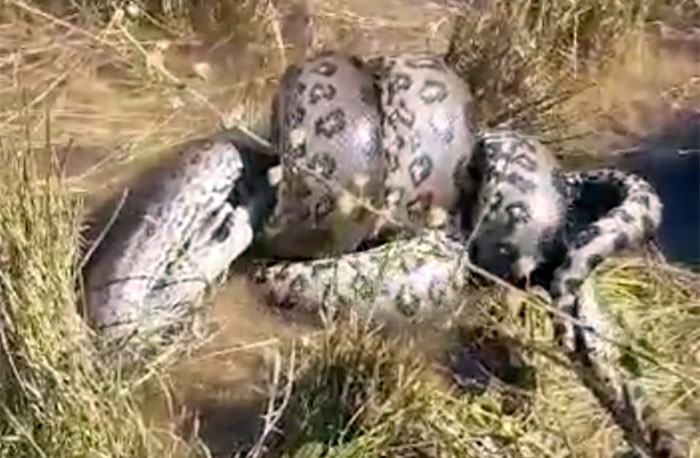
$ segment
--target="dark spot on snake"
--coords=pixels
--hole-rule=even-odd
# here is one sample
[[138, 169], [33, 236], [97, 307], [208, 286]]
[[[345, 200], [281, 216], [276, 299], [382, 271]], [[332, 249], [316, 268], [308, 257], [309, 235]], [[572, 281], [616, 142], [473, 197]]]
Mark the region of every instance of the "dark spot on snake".
[[505, 177], [507, 182], [512, 185], [516, 187], [519, 191], [525, 194], [528, 194], [536, 190], [536, 184], [531, 181], [526, 179], [517, 172], [511, 172]]
[[399, 155], [393, 153], [388, 150], [385, 150], [385, 159], [387, 166], [387, 170], [390, 172], [394, 172], [398, 170], [400, 166]]
[[397, 308], [399, 312], [408, 317], [412, 317], [416, 315], [420, 308], [420, 299], [417, 295], [410, 293], [407, 294], [405, 286], [402, 286], [399, 291], [395, 299], [395, 303]]
[[337, 164], [334, 158], [328, 153], [322, 153], [313, 155], [309, 163], [309, 167], [316, 172], [326, 179], [331, 179], [337, 167]]
[[589, 256], [587, 260], [586, 261], [587, 266], [589, 270], [593, 270], [594, 269], [602, 263], [604, 259], [602, 255], [598, 254], [594, 254], [590, 256]]
[[538, 149], [534, 143], [530, 139], [526, 137], [521, 135], [515, 136], [509, 136], [508, 138], [510, 147], [507, 154], [511, 157], [515, 157], [520, 154], [534, 156], [538, 154]]
[[522, 202], [515, 202], [507, 205], [504, 210], [506, 212], [508, 219], [508, 230], [513, 231], [517, 225], [522, 224], [526, 224], [531, 220], [531, 216], [529, 206]]
[[588, 244], [601, 235], [601, 230], [599, 226], [595, 224], [593, 224], [582, 231], [575, 239], [573, 245], [574, 249], [579, 249], [583, 247]]
[[301, 274], [296, 276], [290, 284], [290, 291], [294, 293], [300, 293], [304, 291], [308, 287], [309, 281]]
[[401, 135], [397, 135], [396, 138], [396, 147], [399, 151], [403, 150], [406, 144], [406, 142], [405, 138]]
[[352, 281], [352, 287], [355, 293], [360, 299], [365, 300], [371, 300], [374, 298], [374, 294], [373, 281], [365, 275], [361, 273], [359, 268], [355, 267], [356, 272], [357, 272]]
[[477, 145], [484, 151], [487, 158], [493, 163], [498, 159], [506, 154], [503, 141], [494, 141], [490, 139], [485, 139]]
[[306, 146], [306, 142], [302, 142], [289, 150], [290, 156], [292, 159], [297, 160], [302, 158], [306, 156], [307, 149]]
[[499, 181], [501, 174], [496, 172], [496, 166], [492, 163], [488, 163], [490, 164], [485, 167], [485, 171], [486, 175], [493, 176], [495, 179], [495, 181]]
[[228, 213], [225, 219], [216, 229], [212, 235], [212, 241], [219, 242], [219, 243], [223, 242], [229, 238], [231, 233], [231, 221], [233, 217], [233, 213]]
[[307, 89], [307, 85], [306, 84], [302, 82], [298, 82], [295, 87], [295, 91], [298, 96], [302, 96], [306, 89]]
[[427, 104], [431, 104], [444, 101], [448, 95], [448, 91], [446, 86], [444, 82], [432, 80], [426, 80], [423, 86], [420, 90], [419, 95], [422, 101]]
[[285, 124], [287, 125], [289, 130], [292, 130], [300, 126], [304, 120], [306, 114], [306, 110], [301, 106], [297, 106], [292, 112], [288, 111], [286, 114]]
[[395, 97], [397, 93], [407, 90], [411, 87], [412, 81], [411, 77], [407, 74], [403, 73], [395, 73], [390, 80], [387, 89], [387, 104], [392, 105]]
[[433, 197], [432, 192], [425, 192], [427, 193], [422, 193], [410, 201], [406, 204], [407, 214], [410, 221], [418, 221], [424, 219], [432, 207]]
[[644, 206], [645, 208], [649, 209], [650, 207], [650, 199], [649, 195], [643, 194], [639, 194], [641, 195], [636, 195], [628, 199], [632, 202], [640, 204]]
[[428, 289], [428, 298], [435, 306], [439, 306], [444, 303], [445, 298], [447, 291], [444, 286], [437, 283], [431, 283]]
[[565, 281], [565, 286], [566, 292], [573, 294], [577, 292], [580, 288], [583, 282], [583, 280], [576, 278], [570, 278]]
[[283, 300], [278, 303], [280, 308], [290, 309], [296, 306], [299, 302], [304, 291], [309, 288], [309, 282], [302, 274], [298, 274], [292, 281], [289, 286], [289, 294], [285, 296]]
[[360, 145], [361, 151], [360, 151], [363, 156], [369, 159], [373, 159], [379, 157], [381, 153], [380, 139], [382, 135], [381, 125], [378, 123], [369, 128], [369, 139], [365, 142]]
[[376, 106], [377, 95], [374, 86], [367, 85], [360, 88], [360, 99], [364, 104], [372, 107]]
[[309, 104], [314, 105], [322, 99], [331, 100], [335, 97], [336, 93], [336, 88], [331, 84], [325, 84], [317, 82], [312, 87], [309, 93]]
[[312, 272], [311, 274], [312, 278], [316, 278], [321, 275], [326, 271], [334, 269], [336, 265], [333, 261], [322, 261], [313, 263], [312, 268]]
[[396, 108], [392, 110], [390, 114], [387, 116], [387, 120], [390, 125], [395, 128], [399, 122], [405, 126], [409, 128], [413, 128], [415, 121], [415, 113], [408, 108], [403, 100], [401, 100]]
[[634, 221], [634, 216], [630, 215], [628, 211], [623, 208], [619, 208], [621, 209], [618, 209], [617, 216], [624, 222], [628, 224]]
[[642, 218], [643, 236], [648, 237], [654, 234], [656, 228], [656, 224], [654, 220], [648, 215], [643, 215]]
[[504, 200], [504, 195], [500, 190], [496, 191], [489, 202], [488, 213], [492, 214], [498, 212], [503, 204]]
[[409, 166], [409, 174], [413, 183], [414, 187], [418, 187], [431, 175], [433, 168], [432, 160], [429, 156], [425, 155], [413, 159]]
[[282, 263], [281, 268], [277, 270], [277, 271], [274, 276], [274, 280], [277, 282], [281, 282], [284, 281], [289, 278], [289, 273], [291, 266], [291, 264], [287, 262], [288, 263]]
[[348, 57], [348, 59], [352, 66], [358, 69], [362, 69], [364, 66], [364, 64], [362, 60], [356, 56], [353, 55]]
[[316, 135], [322, 135], [327, 138], [331, 138], [338, 133], [344, 130], [347, 124], [345, 112], [340, 108], [336, 108], [326, 115], [317, 119], [315, 125], [315, 131]]
[[259, 262], [253, 262], [253, 265], [251, 266], [249, 278], [253, 281], [254, 284], [261, 285], [268, 283], [268, 281], [265, 263]]

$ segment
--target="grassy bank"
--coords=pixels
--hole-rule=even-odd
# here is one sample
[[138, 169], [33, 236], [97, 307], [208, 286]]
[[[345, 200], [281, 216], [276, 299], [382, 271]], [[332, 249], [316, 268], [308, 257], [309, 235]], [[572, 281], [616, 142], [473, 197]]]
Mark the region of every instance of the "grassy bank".
[[0, 356], [0, 457], [162, 456], [156, 437], [143, 423], [134, 398], [132, 380], [121, 379], [121, 374], [100, 364], [86, 328], [77, 312], [78, 296], [75, 287], [79, 263], [81, 200], [67, 189], [60, 176], [54, 172], [39, 173], [37, 154], [26, 145], [4, 142], [0, 146], [0, 156], [3, 166], [0, 178], [0, 258], [3, 262], [0, 277]]
[[[496, 2], [489, 12], [465, 13], [452, 6], [429, 6], [397, 1], [392, 9], [361, 0], [308, 1], [314, 39], [304, 44], [305, 11], [294, 14], [291, 1], [226, 1], [202, 2], [131, 2], [120, 10], [118, 2], [6, 1], [0, 4], [0, 271], [0, 457], [207, 456], [206, 445], [196, 440], [197, 422], [183, 428], [173, 420], [166, 430], [153, 428], [141, 415], [140, 400], [157, 392], [169, 399], [166, 368], [151, 367], [125, 375], [100, 363], [76, 308], [79, 297], [76, 281], [81, 260], [81, 220], [88, 200], [100, 200], [143, 165], [190, 138], [239, 121], [264, 128], [268, 97], [283, 69], [300, 51], [333, 46], [371, 55], [385, 49], [428, 49], [445, 53], [455, 20], [463, 22], [452, 53], [465, 63], [460, 69], [473, 87], [479, 124], [489, 126], [508, 117], [567, 149], [566, 138], [584, 133], [579, 122], [598, 118], [600, 106], [580, 110], [577, 99], [605, 79], [646, 24], [657, 19], [681, 28], [698, 18], [697, 2], [605, 1]], [[609, 457], [621, 448], [621, 434], [556, 356], [547, 320], [537, 298], [532, 299], [522, 315], [496, 291], [478, 305], [495, 313], [481, 316], [481, 324], [520, 348], [537, 374], [536, 384], [523, 387], [495, 381], [483, 395], [464, 395], [446, 381], [445, 367], [431, 358], [442, 353], [422, 351], [430, 343], [459, 338], [440, 329], [428, 330], [412, 339], [387, 339], [351, 323], [301, 341], [286, 340], [263, 398], [270, 403], [257, 414], [269, 413], [257, 436], [234, 452], [249, 456], [330, 457], [393, 456], [461, 457], [466, 456], [559, 456]], [[606, 263], [597, 274], [598, 290], [622, 325], [621, 338], [637, 350], [628, 363], [632, 378], [652, 394], [651, 402], [689, 444], [692, 456], [700, 457], [700, 319], [698, 278], [683, 271], [630, 259]], [[687, 103], [698, 88], [689, 82], [690, 92], [671, 92], [669, 103]], [[680, 69], [657, 84], [671, 88], [685, 78]], [[522, 407], [512, 409], [513, 392], [526, 401]]]

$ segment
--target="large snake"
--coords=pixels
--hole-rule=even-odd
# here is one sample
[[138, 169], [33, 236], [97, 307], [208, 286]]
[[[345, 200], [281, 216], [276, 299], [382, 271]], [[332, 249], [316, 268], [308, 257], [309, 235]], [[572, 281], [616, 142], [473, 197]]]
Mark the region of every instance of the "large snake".
[[[137, 207], [130, 224], [110, 232], [103, 250], [86, 274], [90, 320], [113, 338], [167, 328], [187, 313], [208, 285], [225, 273], [229, 265], [257, 239], [259, 249], [282, 262], [255, 273], [255, 285], [276, 305], [331, 311], [352, 306], [380, 321], [413, 320], [453, 310], [461, 304], [464, 279], [471, 263], [515, 284], [540, 284], [552, 294], [560, 343], [573, 362], [583, 368], [582, 377], [627, 433], [630, 442], [657, 456], [672, 456], [675, 444], [663, 430], [645, 419], [628, 420], [631, 405], [617, 373], [600, 362], [586, 326], [597, 327], [597, 312], [581, 305], [580, 288], [593, 269], [609, 255], [642, 245], [653, 237], [661, 219], [662, 204], [652, 187], [641, 178], [612, 169], [564, 173], [543, 144], [522, 133], [501, 129], [475, 133], [469, 89], [437, 55], [400, 53], [366, 62], [335, 52], [325, 52], [286, 70], [273, 103], [272, 142], [279, 155], [276, 161], [259, 161], [240, 142], [222, 138], [184, 150], [181, 158], [165, 176], [150, 179], [155, 188]], [[588, 370], [614, 387], [605, 393], [587, 379]]]

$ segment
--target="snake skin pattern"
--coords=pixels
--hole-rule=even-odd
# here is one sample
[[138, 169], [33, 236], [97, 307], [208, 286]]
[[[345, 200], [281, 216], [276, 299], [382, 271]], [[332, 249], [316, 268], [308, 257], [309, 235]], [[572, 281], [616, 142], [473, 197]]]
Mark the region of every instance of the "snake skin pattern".
[[[462, 165], [471, 169], [461, 174], [472, 179], [475, 193], [467, 196], [465, 204], [460, 210], [462, 218], [460, 233], [439, 243], [442, 259], [448, 259], [448, 252], [461, 259], [466, 249], [473, 263], [499, 277], [517, 284], [537, 284], [551, 291], [563, 311], [568, 313], [579, 288], [592, 271], [605, 257], [640, 245], [652, 235], [661, 221], [661, 204], [652, 187], [639, 177], [608, 169], [590, 172], [562, 172], [551, 153], [535, 138], [504, 129], [496, 129], [480, 134], [471, 163]], [[320, 295], [324, 291], [336, 291], [336, 277], [315, 276], [322, 272], [316, 265], [350, 265], [367, 270], [366, 278], [380, 278], [375, 300], [383, 304], [382, 318], [388, 317], [391, 298], [381, 286], [382, 250], [351, 254], [336, 260], [326, 259], [308, 262], [286, 262], [256, 275], [258, 284], [267, 289], [272, 302], [287, 307], [305, 303], [309, 308], [321, 304], [327, 309], [346, 307], [350, 296], [343, 294]], [[393, 261], [407, 267], [403, 259], [413, 259], [413, 251], [419, 252], [415, 239], [393, 243], [387, 249], [400, 259]], [[412, 286], [411, 270], [393, 269], [391, 275], [393, 280]], [[415, 293], [422, 310], [430, 307], [430, 301]], [[432, 264], [416, 263], [423, 276]], [[397, 304], [394, 315], [398, 318], [406, 315]], [[370, 309], [363, 300], [356, 305], [361, 310]], [[445, 310], [445, 304], [434, 303], [434, 307]], [[439, 267], [433, 275], [442, 275]], [[308, 285], [297, 290], [298, 285]]]
[[[651, 185], [638, 176], [611, 169], [605, 169], [596, 171], [566, 174], [566, 184], [577, 190], [575, 199], [571, 204], [574, 209], [579, 211], [579, 217], [583, 216], [583, 228], [574, 232], [567, 242], [566, 255], [559, 269], [555, 272], [551, 289], [552, 295], [561, 310], [568, 311], [572, 310], [579, 287], [591, 272], [607, 257], [621, 251], [637, 248], [653, 239], [661, 222], [663, 206], [657, 194]], [[589, 211], [604, 202], [606, 196], [616, 204], [601, 209], [604, 213], [598, 217], [595, 213], [581, 215], [585, 211]]]
[[469, 175], [478, 186], [479, 193], [468, 198], [462, 215], [465, 222], [462, 232], [470, 237], [470, 255], [475, 264], [515, 284], [528, 280], [535, 269], [553, 256], [557, 248], [566, 217], [568, 196], [558, 177], [558, 166], [553, 156], [543, 145], [533, 138], [513, 131], [498, 129], [483, 133], [480, 137]]
[[259, 227], [266, 208], [271, 204], [272, 192], [248, 159], [230, 140], [216, 138], [193, 142], [179, 151], [174, 159], [146, 173], [141, 181], [145, 186], [138, 187], [127, 198], [115, 225], [111, 227], [86, 269], [85, 280], [88, 319], [96, 327], [101, 329], [108, 340], [120, 339], [133, 333], [159, 332], [177, 324], [191, 312], [190, 307], [204, 292], [252, 242], [254, 230]]
[[270, 252], [279, 257], [317, 257], [323, 254], [352, 251], [371, 234], [376, 223], [376, 216], [352, 200], [351, 195], [366, 199], [374, 206], [381, 207], [382, 192], [385, 169], [381, 148], [380, 119], [378, 108], [378, 96], [371, 76], [360, 60], [331, 52], [324, 52], [298, 66], [291, 66], [283, 76], [273, 108], [273, 143], [281, 154], [283, 178], [278, 190], [277, 208], [266, 228], [265, 241]]
[[429, 227], [444, 228], [448, 222], [447, 212], [456, 207], [460, 186], [468, 185], [470, 181], [460, 180], [454, 173], [468, 163], [474, 146], [474, 129], [472, 117], [472, 100], [468, 86], [438, 56], [427, 54], [399, 54], [379, 58], [369, 64], [374, 68], [380, 91], [383, 135], [382, 142], [388, 173], [386, 184], [386, 204], [393, 220], [415, 228]]
[[446, 311], [455, 310], [463, 301], [463, 294], [468, 273], [464, 264], [460, 262], [464, 249], [463, 245], [449, 238], [444, 231], [430, 230], [414, 238], [388, 243], [372, 249], [339, 257], [302, 262], [279, 262], [270, 267], [257, 268], [253, 276], [253, 289], [258, 291], [268, 302], [277, 304], [286, 309], [321, 310], [326, 316], [333, 317], [337, 312], [351, 309], [372, 317], [383, 323], [403, 324], [407, 321], [423, 320], [437, 315], [444, 316]]
[[[272, 256], [288, 260], [254, 272], [254, 285], [273, 305], [330, 313], [352, 308], [385, 323], [413, 321], [446, 314], [461, 306], [471, 263], [515, 284], [537, 284], [550, 291], [556, 309], [579, 321], [554, 320], [557, 335], [571, 361], [584, 369], [578, 373], [624, 429], [630, 440], [656, 456], [679, 456], [665, 432], [642, 419], [630, 424], [625, 414], [633, 407], [626, 386], [614, 369], [598, 360], [604, 346], [586, 331], [604, 325], [597, 305], [583, 302], [580, 290], [592, 271], [607, 257], [652, 240], [661, 220], [662, 205], [654, 189], [643, 179], [617, 170], [563, 173], [548, 150], [532, 137], [500, 128], [474, 135], [468, 89], [439, 58], [419, 54], [387, 56], [365, 66], [359, 59], [327, 51], [285, 72], [273, 105], [272, 140], [281, 164], [258, 166], [230, 140], [219, 139], [187, 147], [174, 163], [149, 180], [155, 187], [136, 199], [123, 225], [111, 231], [86, 274], [88, 317], [110, 337], [168, 327], [192, 310], [190, 306], [252, 242], [265, 220], [261, 243]], [[421, 234], [356, 253], [360, 245], [383, 230], [396, 231], [395, 219], [431, 229]], [[391, 215], [390, 221], [360, 205], [358, 199]], [[600, 389], [590, 379], [592, 373], [613, 389]], [[272, 170], [282, 170], [279, 182], [269, 177]], [[294, 258], [322, 258], [298, 263]]]

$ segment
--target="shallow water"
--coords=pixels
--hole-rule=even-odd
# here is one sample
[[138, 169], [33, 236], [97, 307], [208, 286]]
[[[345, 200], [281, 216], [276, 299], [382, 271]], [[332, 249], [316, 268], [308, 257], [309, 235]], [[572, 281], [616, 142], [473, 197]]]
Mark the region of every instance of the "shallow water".
[[619, 168], [631, 171], [645, 177], [655, 188], [660, 195], [664, 206], [662, 223], [658, 235], [659, 242], [668, 261], [686, 266], [700, 271], [700, 137], [700, 112], [697, 122], [692, 129], [698, 136], [693, 144], [681, 147], [652, 147], [648, 150], [626, 155], [612, 162]]

